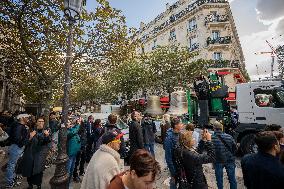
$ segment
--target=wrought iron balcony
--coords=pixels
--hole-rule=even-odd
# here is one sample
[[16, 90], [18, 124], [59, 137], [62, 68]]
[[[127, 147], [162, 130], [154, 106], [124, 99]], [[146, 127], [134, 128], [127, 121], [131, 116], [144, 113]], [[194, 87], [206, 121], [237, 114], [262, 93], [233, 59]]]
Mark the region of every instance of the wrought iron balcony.
[[191, 52], [196, 50], [199, 49], [199, 44], [197, 43], [195, 43], [190, 46], [192, 47], [189, 47], [189, 51]]
[[208, 25], [210, 23], [217, 24], [221, 23], [221, 24], [225, 23], [229, 21], [229, 17], [230, 16], [226, 15], [210, 14], [206, 16], [205, 19], [205, 25]]
[[207, 46], [211, 45], [212, 44], [230, 44], [232, 42], [231, 37], [232, 36], [227, 36], [223, 37], [220, 37], [213, 39], [210, 37], [208, 37], [206, 43], [207, 41]]
[[239, 60], [233, 60], [231, 63], [231, 67], [233, 68], [237, 68], [241, 69], [242, 67]]
[[187, 30], [188, 33], [195, 31], [197, 29], [197, 25], [192, 25], [194, 26], [189, 27]]
[[209, 66], [211, 68], [225, 68], [229, 66], [230, 62], [227, 60], [212, 60], [212, 61]]

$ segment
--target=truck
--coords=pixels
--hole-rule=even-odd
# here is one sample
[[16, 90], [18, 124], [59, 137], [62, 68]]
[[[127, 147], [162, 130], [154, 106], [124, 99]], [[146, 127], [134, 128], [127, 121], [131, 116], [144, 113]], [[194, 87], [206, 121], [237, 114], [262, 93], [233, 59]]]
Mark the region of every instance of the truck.
[[254, 141], [255, 134], [266, 129], [270, 125], [279, 125], [284, 129], [284, 81], [280, 79], [268, 79], [264, 80], [260, 80], [246, 83], [236, 84], [236, 100], [238, 115], [238, 126], [234, 130], [234, 137], [240, 145], [240, 149], [242, 154], [253, 153], [257, 151], [257, 147]]

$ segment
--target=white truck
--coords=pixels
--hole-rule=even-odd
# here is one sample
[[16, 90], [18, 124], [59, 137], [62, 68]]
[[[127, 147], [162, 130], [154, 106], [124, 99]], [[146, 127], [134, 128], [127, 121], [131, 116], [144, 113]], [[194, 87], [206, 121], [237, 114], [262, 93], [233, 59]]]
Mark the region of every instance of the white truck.
[[243, 154], [252, 153], [257, 150], [256, 146], [254, 142], [254, 137], [257, 132], [262, 131], [269, 125], [275, 124], [284, 127], [284, 80], [261, 80], [247, 83], [237, 84], [236, 88], [237, 108], [239, 116], [239, 123], [235, 131], [235, 138], [238, 143], [240, 143], [240, 148]]

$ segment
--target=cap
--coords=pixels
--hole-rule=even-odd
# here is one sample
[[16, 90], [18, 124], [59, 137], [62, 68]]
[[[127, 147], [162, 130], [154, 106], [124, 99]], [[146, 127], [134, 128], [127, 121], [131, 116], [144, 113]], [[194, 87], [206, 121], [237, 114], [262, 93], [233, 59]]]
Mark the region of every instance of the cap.
[[28, 114], [20, 114], [16, 117], [18, 121], [19, 119], [23, 118], [27, 118], [31, 116]]
[[213, 123], [213, 128], [216, 129], [223, 129], [223, 126], [220, 122], [216, 121]]
[[108, 143], [121, 138], [123, 135], [123, 133], [119, 133], [116, 131], [110, 131], [106, 132], [106, 133], [102, 135], [102, 143], [104, 144], [108, 144]]

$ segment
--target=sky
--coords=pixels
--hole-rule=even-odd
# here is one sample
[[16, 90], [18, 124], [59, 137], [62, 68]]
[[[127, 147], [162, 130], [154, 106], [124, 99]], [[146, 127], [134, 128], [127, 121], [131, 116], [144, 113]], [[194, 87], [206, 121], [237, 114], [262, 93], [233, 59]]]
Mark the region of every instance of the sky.
[[[274, 47], [284, 43], [284, 0], [229, 0], [231, 8], [234, 18], [245, 58], [246, 66], [248, 72], [252, 79], [256, 79], [270, 75], [270, 70], [271, 58], [269, 54], [259, 55], [255, 55], [255, 53], [265, 51], [272, 51], [266, 42], [267, 39]], [[141, 22], [148, 23], [166, 9], [166, 3], [172, 4], [178, 0], [109, 0], [112, 7], [122, 10], [122, 12], [126, 17], [127, 26], [132, 27], [139, 28]], [[95, 9], [95, 3], [89, 3], [95, 0], [88, 0], [87, 5], [88, 9]], [[257, 73], [256, 64], [259, 68]]]

